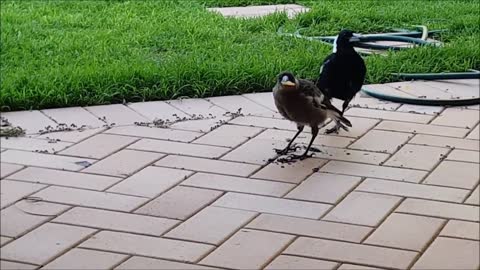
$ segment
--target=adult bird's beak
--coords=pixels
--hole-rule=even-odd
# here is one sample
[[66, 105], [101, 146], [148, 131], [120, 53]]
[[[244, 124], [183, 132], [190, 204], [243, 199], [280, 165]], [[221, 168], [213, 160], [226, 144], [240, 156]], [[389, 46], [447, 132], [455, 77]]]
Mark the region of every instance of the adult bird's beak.
[[361, 37], [363, 36], [359, 34], [353, 34], [353, 36], [348, 40], [351, 42], [359, 42]]

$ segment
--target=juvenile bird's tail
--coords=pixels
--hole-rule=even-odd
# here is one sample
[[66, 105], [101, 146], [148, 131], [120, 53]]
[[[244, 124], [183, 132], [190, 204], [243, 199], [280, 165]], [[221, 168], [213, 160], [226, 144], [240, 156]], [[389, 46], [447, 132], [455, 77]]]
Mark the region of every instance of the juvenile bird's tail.
[[327, 108], [327, 116], [338, 123], [342, 124], [340, 125], [345, 125], [349, 127], [352, 127], [352, 125], [350, 121], [344, 117], [343, 117], [341, 112], [336, 108], [333, 106]]

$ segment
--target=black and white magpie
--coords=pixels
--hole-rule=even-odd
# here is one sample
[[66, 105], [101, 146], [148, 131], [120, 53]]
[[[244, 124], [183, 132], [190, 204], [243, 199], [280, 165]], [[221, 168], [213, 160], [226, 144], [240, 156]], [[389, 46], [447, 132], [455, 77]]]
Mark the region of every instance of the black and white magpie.
[[273, 93], [275, 104], [280, 114], [287, 119], [296, 123], [298, 131], [289, 143], [285, 149], [276, 151], [280, 154], [285, 154], [290, 150], [290, 146], [296, 138], [303, 130], [305, 125], [311, 126], [312, 137], [304, 154], [298, 157], [302, 159], [306, 158], [310, 148], [319, 131], [319, 125], [323, 124], [328, 118], [333, 119], [338, 122], [351, 127], [351, 122], [342, 116], [340, 111], [331, 104], [329, 99], [325, 97], [324, 93], [319, 89], [315, 85], [312, 81], [295, 78], [293, 74], [289, 72], [283, 72], [278, 75], [277, 82], [273, 89]]
[[[326, 57], [320, 69], [320, 74], [315, 84], [318, 88], [326, 93], [329, 98], [337, 98], [344, 101], [341, 113], [344, 113], [350, 102], [361, 89], [366, 75], [366, 66], [363, 59], [354, 49], [352, 42], [360, 41], [360, 35], [356, 34], [349, 30], [345, 29], [340, 32], [334, 41], [333, 47], [333, 51], [330, 55]], [[326, 133], [338, 132], [339, 128], [345, 128], [338, 120], [333, 128], [327, 130]]]

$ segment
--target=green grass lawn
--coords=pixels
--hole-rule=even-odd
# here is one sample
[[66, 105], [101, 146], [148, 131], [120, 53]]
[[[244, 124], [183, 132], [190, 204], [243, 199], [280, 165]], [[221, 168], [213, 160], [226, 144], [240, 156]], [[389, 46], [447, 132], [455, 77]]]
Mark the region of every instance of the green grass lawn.
[[[436, 72], [465, 71], [470, 68], [480, 69], [480, 33], [477, 1], [317, 1], [257, 0], [133, 1], [2, 1], [1, 14], [1, 89], [0, 102], [2, 111], [116, 103], [131, 101], [172, 99], [183, 96], [200, 97], [270, 90], [278, 72], [288, 69], [306, 78], [316, 78], [322, 60], [331, 50], [330, 46], [316, 42], [277, 36], [276, 29], [286, 23], [286, 29], [292, 31], [298, 27], [309, 27], [308, 33], [314, 35], [332, 35], [346, 27], [361, 33], [385, 31], [393, 27], [406, 27], [413, 24], [425, 24], [431, 29], [449, 29], [438, 38], [447, 43], [444, 48], [418, 48], [406, 51], [391, 53], [386, 57], [370, 56], [366, 58], [368, 71], [367, 83], [378, 83], [392, 81], [391, 72]], [[222, 6], [294, 2], [309, 6], [313, 10], [290, 21], [284, 14], [275, 14], [259, 19], [229, 19], [206, 11], [205, 6]]]

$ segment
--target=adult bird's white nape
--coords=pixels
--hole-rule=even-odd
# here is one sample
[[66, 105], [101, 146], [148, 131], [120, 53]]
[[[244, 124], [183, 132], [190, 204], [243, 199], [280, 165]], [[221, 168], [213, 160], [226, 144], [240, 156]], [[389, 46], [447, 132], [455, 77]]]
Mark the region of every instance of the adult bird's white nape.
[[[344, 101], [341, 113], [344, 113], [350, 102], [361, 89], [363, 85], [367, 70], [363, 59], [355, 50], [352, 43], [360, 41], [361, 35], [355, 34], [349, 30], [342, 30], [334, 40], [333, 49], [332, 53], [326, 57], [320, 69], [320, 75], [316, 82], [316, 86], [327, 94], [329, 98], [337, 98]], [[337, 121], [335, 127], [326, 131], [328, 133], [338, 132], [339, 128], [345, 128], [341, 123]]]
[[313, 82], [302, 79], [297, 79], [291, 72], [283, 72], [278, 75], [277, 82], [273, 89], [273, 93], [275, 104], [280, 114], [287, 119], [296, 123], [298, 131], [288, 144], [285, 149], [277, 150], [277, 154], [287, 154], [293, 142], [303, 130], [305, 125], [311, 126], [312, 137], [303, 155], [296, 157], [302, 159], [308, 157], [308, 152], [319, 131], [319, 125], [323, 124], [328, 118], [330, 118], [344, 125], [351, 127], [350, 121], [343, 117], [341, 112], [330, 103], [330, 101], [321, 90], [317, 88]]

